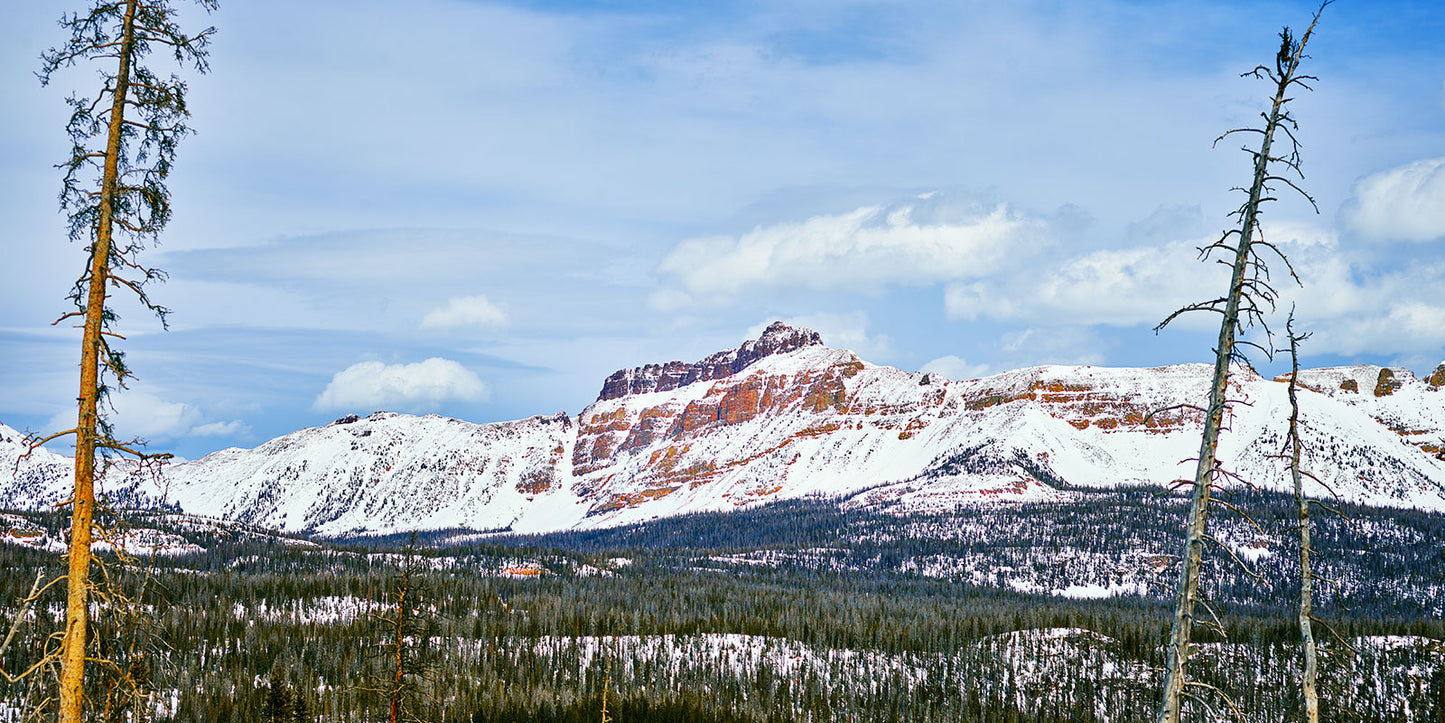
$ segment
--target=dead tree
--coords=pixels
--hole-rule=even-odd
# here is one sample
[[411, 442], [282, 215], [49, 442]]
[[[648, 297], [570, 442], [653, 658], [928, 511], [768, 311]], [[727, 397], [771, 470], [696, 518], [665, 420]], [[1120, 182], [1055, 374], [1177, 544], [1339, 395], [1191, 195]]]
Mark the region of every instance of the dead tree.
[[379, 669], [360, 690], [381, 698], [386, 708], [388, 723], [422, 722], [421, 712], [432, 667], [430, 656], [430, 642], [437, 629], [435, 614], [427, 600], [425, 573], [428, 567], [422, 557], [416, 554], [416, 536], [413, 532], [398, 571], [392, 578], [391, 590], [392, 604], [386, 612], [370, 615], [378, 638], [375, 646], [380, 662]]
[[[1265, 121], [1263, 128], [1241, 128], [1228, 131], [1215, 142], [1237, 133], [1258, 133], [1261, 137], [1258, 149], [1244, 149], [1253, 159], [1253, 174], [1245, 202], [1232, 214], [1239, 223], [1199, 253], [1206, 261], [1221, 253], [1231, 260], [1215, 259], [1231, 267], [1231, 279], [1227, 294], [1213, 300], [1188, 305], [1174, 312], [1155, 328], [1157, 332], [1181, 314], [1198, 310], [1222, 314], [1213, 375], [1193, 484], [1175, 607], [1166, 657], [1165, 681], [1157, 721], [1161, 723], [1179, 723], [1184, 698], [1205, 702], [1189, 689], [1208, 687], [1186, 680], [1185, 667], [1192, 654], [1191, 639], [1199, 593], [1199, 582], [1212, 492], [1223, 474], [1216, 457], [1220, 431], [1231, 402], [1227, 395], [1231, 363], [1246, 360], [1238, 346], [1252, 343], [1238, 338], [1252, 324], [1266, 328], [1265, 315], [1272, 310], [1277, 295], [1270, 283], [1269, 269], [1259, 254], [1262, 248], [1271, 251], [1294, 274], [1282, 252], [1262, 237], [1259, 219], [1262, 204], [1273, 200], [1274, 183], [1287, 185], [1313, 201], [1295, 182], [1280, 173], [1292, 172], [1301, 178], [1295, 122], [1286, 107], [1296, 86], [1308, 89], [1308, 82], [1316, 78], [1298, 73], [1304, 49], [1328, 1], [1317, 10], [1307, 31], [1297, 41], [1287, 27], [1280, 32], [1281, 45], [1272, 67], [1262, 65], [1243, 75], [1269, 80], [1276, 86], [1269, 111], [1261, 114]], [[1281, 131], [1290, 139], [1290, 152], [1281, 154], [1273, 148], [1276, 134]]]
[[1299, 432], [1299, 406], [1297, 397], [1298, 377], [1298, 344], [1309, 336], [1295, 334], [1293, 327], [1293, 313], [1286, 324], [1291, 363], [1288, 391], [1291, 410], [1288, 433], [1290, 470], [1294, 493], [1298, 507], [1298, 528], [1300, 547], [1300, 573], [1301, 577], [1298, 610], [1298, 619], [1305, 662], [1301, 684], [1305, 705], [1305, 714], [1307, 723], [1319, 723], [1319, 712], [1317, 685], [1317, 650], [1312, 628], [1313, 578], [1311, 567], [1310, 503], [1304, 495], [1302, 481], [1304, 474], [1301, 467], [1302, 442]]
[[611, 660], [609, 658], [606, 663], [602, 693], [600, 723], [613, 723], [614, 719], [609, 714], [608, 705], [608, 701], [611, 682], [610, 677]]
[[[47, 638], [41, 633], [35, 633], [42, 638], [34, 645], [22, 647], [38, 648], [41, 652], [25, 669], [13, 676], [7, 671], [0, 671], [9, 684], [27, 683], [28, 688], [19, 699], [24, 701], [23, 707], [25, 714], [22, 720], [27, 723], [44, 719], [49, 708], [54, 702], [53, 693], [46, 689], [59, 680], [58, 653], [48, 654], [44, 651], [56, 649], [54, 644], [59, 643], [59, 634]], [[64, 577], [53, 577], [47, 582], [44, 568], [36, 571], [35, 579], [28, 594], [18, 601], [17, 609], [4, 640], [0, 642], [0, 660], [4, 659], [14, 645], [26, 637], [22, 632], [28, 623], [39, 629], [40, 614], [37, 610], [44, 611], [44, 600], [49, 588], [58, 584]]]
[[[99, 62], [110, 66], [100, 71], [101, 88], [94, 98], [70, 96], [71, 116], [66, 128], [73, 145], [70, 157], [58, 167], [65, 171], [59, 205], [68, 214], [70, 239], [87, 243], [88, 263], [69, 294], [77, 310], [64, 314], [56, 323], [76, 317], [83, 321], [77, 427], [36, 441], [37, 445], [67, 434], [75, 434], [75, 476], [68, 555], [66, 627], [60, 652], [59, 719], [62, 723], [79, 723], [83, 712], [89, 599], [91, 590], [91, 548], [97, 457], [113, 453], [140, 454], [134, 445], [117, 441], [101, 411], [111, 383], [122, 386], [130, 375], [123, 353], [114, 347], [116, 314], [107, 302], [113, 290], [126, 288], [163, 321], [168, 310], [150, 300], [146, 285], [164, 278], [164, 272], [141, 265], [138, 254], [158, 237], [171, 215], [166, 179], [171, 170], [178, 141], [187, 133], [186, 84], [175, 76], [160, 77], [142, 62], [153, 48], [164, 47], [177, 61], [204, 73], [212, 27], [190, 36], [181, 31], [168, 0], [97, 0], [88, 11], [63, 16], [60, 24], [72, 33], [67, 42], [44, 53], [38, 77], [47, 86], [55, 71], [83, 62]], [[197, 0], [208, 11], [216, 8], [216, 0]]]

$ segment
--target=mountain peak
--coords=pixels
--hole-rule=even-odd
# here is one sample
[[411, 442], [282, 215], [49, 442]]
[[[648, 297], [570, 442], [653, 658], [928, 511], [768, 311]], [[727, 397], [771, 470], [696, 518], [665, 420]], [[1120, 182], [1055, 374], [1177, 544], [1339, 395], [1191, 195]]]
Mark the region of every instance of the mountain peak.
[[823, 344], [821, 335], [810, 329], [789, 326], [780, 321], [775, 321], [768, 326], [757, 339], [746, 341], [736, 349], [718, 352], [694, 363], [674, 361], [663, 364], [652, 364], [616, 371], [606, 379], [597, 401], [613, 399], [633, 394], [668, 391], [699, 381], [707, 381], [728, 377], [741, 371], [759, 360], [771, 355], [791, 352], [805, 347]]

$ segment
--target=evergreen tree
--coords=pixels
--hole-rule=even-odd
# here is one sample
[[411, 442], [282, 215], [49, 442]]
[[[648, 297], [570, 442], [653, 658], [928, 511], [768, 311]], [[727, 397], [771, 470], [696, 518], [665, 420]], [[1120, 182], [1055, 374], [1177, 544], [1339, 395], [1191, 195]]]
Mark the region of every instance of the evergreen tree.
[[292, 697], [281, 674], [279, 667], [273, 669], [269, 679], [264, 703], [262, 709], [262, 722], [267, 723], [292, 723], [296, 709], [293, 705]]

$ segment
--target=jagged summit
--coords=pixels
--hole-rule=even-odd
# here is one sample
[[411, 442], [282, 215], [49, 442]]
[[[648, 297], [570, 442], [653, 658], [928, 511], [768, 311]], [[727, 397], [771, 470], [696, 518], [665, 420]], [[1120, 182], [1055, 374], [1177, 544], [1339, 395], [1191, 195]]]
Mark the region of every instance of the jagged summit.
[[747, 341], [737, 348], [719, 352], [693, 363], [674, 361], [663, 364], [652, 364], [616, 371], [605, 380], [597, 401], [614, 399], [633, 394], [668, 391], [699, 381], [710, 381], [734, 375], [760, 360], [771, 355], [790, 352], [809, 346], [823, 344], [821, 336], [811, 329], [791, 327], [779, 321], [769, 325], [757, 339]]

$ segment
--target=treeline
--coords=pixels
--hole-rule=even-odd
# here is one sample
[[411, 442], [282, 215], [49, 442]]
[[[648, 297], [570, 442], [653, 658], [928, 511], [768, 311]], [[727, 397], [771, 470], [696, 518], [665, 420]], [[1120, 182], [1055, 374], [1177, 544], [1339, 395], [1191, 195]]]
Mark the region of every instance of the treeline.
[[[790, 501], [742, 512], [696, 514], [629, 527], [527, 536], [499, 536], [491, 542], [524, 550], [566, 549], [601, 556], [616, 554], [666, 554], [693, 566], [737, 567], [714, 557], [766, 551], [769, 563], [800, 569], [862, 571], [879, 575], [923, 573], [1005, 588], [1012, 582], [1043, 592], [1085, 585], [1135, 587], [1142, 596], [1163, 598], [1173, 593], [1178, 543], [1174, 533], [1188, 500], [1149, 487], [1102, 491], [1075, 490], [1070, 501], [984, 506], [947, 514], [898, 517], [864, 509], [844, 509], [831, 500]], [[1426, 630], [1412, 625], [1445, 618], [1445, 515], [1416, 510], [1339, 505], [1338, 514], [1317, 512], [1313, 522], [1321, 615], [1399, 621], [1404, 629], [1439, 636], [1439, 625]], [[1213, 601], [1246, 607], [1252, 615], [1289, 617], [1298, 583], [1296, 509], [1292, 496], [1244, 489], [1224, 495], [1227, 502], [1250, 515], [1250, 521], [1223, 507], [1211, 518], [1211, 531], [1232, 549], [1212, 549], [1206, 592]]]
[[[428, 668], [417, 713], [435, 721], [597, 720], [604, 690], [618, 721], [1148, 721], [1156, 704], [1160, 646], [1167, 634], [1163, 604], [1150, 594], [1081, 601], [971, 583], [965, 570], [1008, 564], [1031, 581], [1054, 580], [1034, 559], [1096, 560], [1155, 536], [1157, 496], [1132, 492], [1083, 499], [1075, 505], [1029, 507], [1009, 518], [992, 508], [933, 518], [894, 518], [806, 500], [726, 518], [705, 515], [640, 527], [428, 550], [424, 575], [433, 632], [420, 641]], [[385, 612], [399, 551], [395, 548], [319, 545], [217, 527], [176, 524], [169, 530], [208, 545], [206, 552], [160, 561], [146, 603], [154, 612], [158, 644], [149, 656], [158, 721], [297, 721], [346, 721], [381, 720], [384, 703], [367, 688], [368, 675], [384, 671], [374, 613]], [[1434, 721], [1445, 712], [1440, 617], [1407, 614], [1424, 604], [1410, 596], [1416, 579], [1439, 581], [1439, 515], [1370, 512], [1325, 539], [1374, 545], [1339, 555], [1358, 582], [1325, 615], [1343, 643], [1331, 643], [1323, 666], [1326, 720]], [[1277, 720], [1293, 707], [1297, 633], [1289, 613], [1270, 603], [1221, 600], [1226, 638], [1207, 639], [1201, 680], [1231, 692], [1252, 721]], [[60, 571], [56, 555], [0, 544], [0, 599], [6, 600], [5, 626], [38, 567]], [[62, 623], [48, 599], [37, 622], [21, 627], [26, 645], [4, 656], [5, 671], [17, 673], [42, 636]], [[919, 575], [916, 562], [941, 557], [964, 562], [957, 574]], [[142, 570], [116, 568], [121, 587], [136, 587]], [[514, 579], [499, 571], [525, 564], [543, 572]], [[1107, 573], [1090, 563], [1073, 567], [1078, 580]], [[0, 698], [17, 702], [26, 691], [7, 688]], [[1267, 574], [1273, 556], [1258, 558]]]

